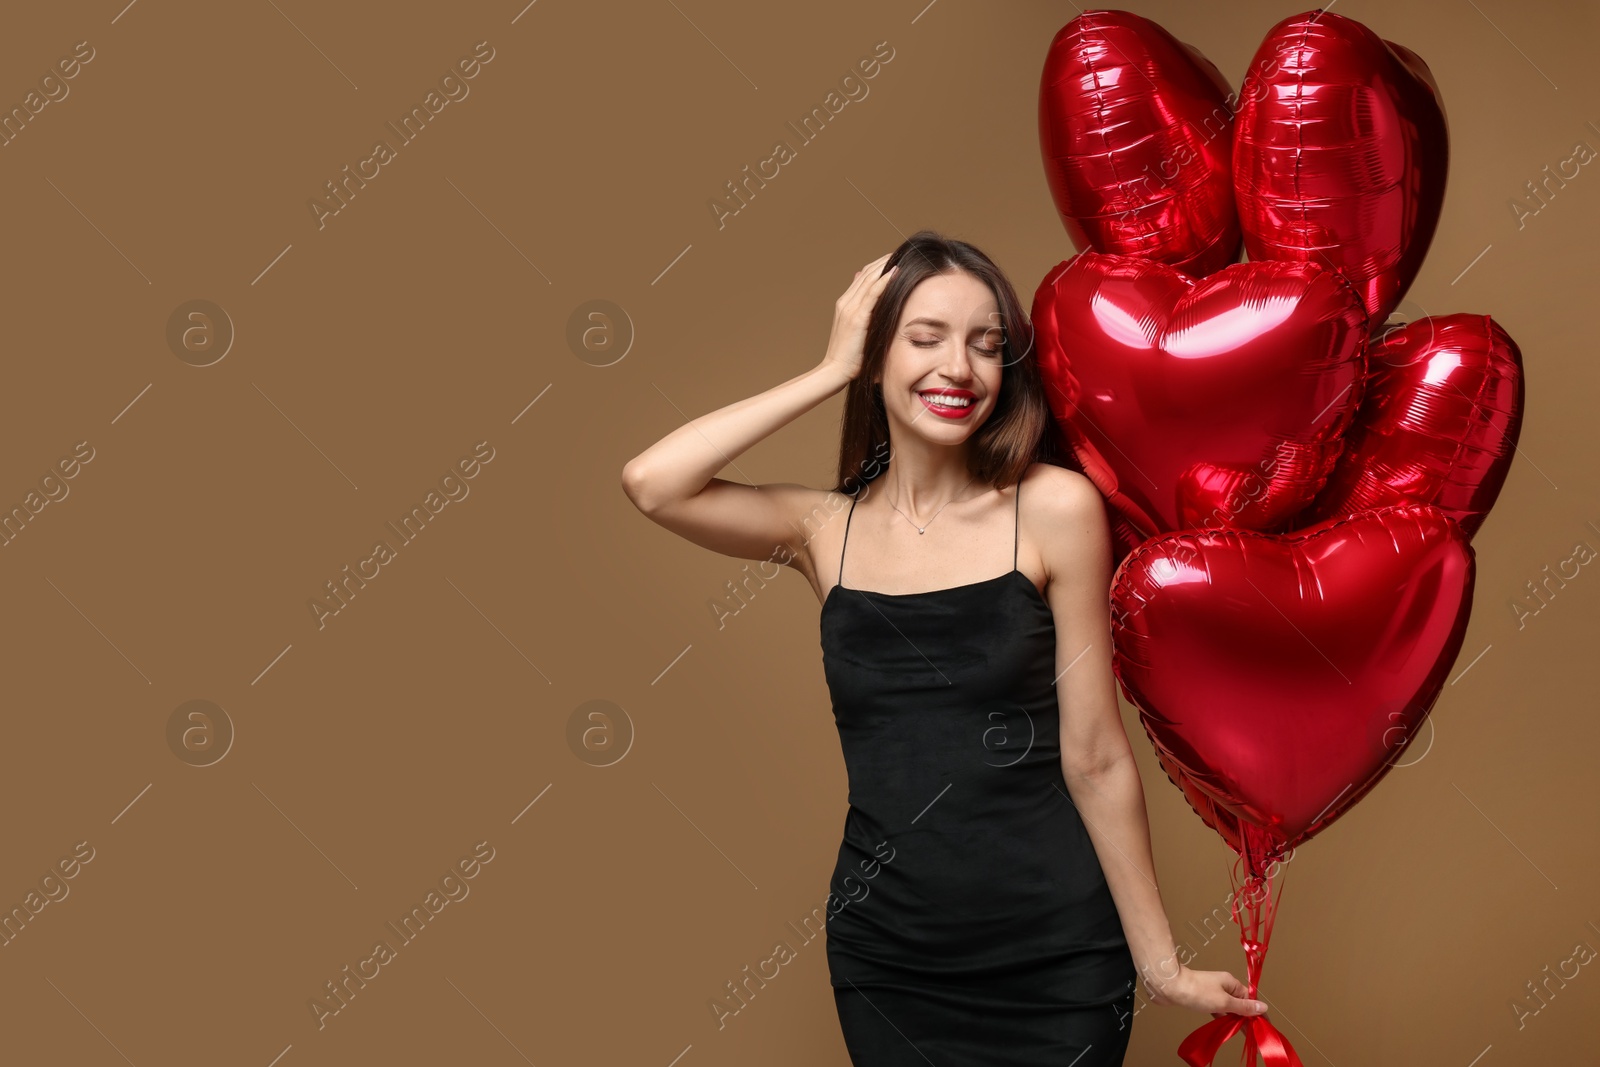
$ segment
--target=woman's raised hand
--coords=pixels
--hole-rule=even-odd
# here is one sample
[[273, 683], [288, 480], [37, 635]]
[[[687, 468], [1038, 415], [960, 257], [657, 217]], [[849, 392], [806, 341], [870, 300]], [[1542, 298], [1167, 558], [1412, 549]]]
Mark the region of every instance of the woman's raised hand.
[[898, 265], [887, 272], [879, 273], [892, 252], [876, 259], [858, 271], [850, 286], [837, 300], [831, 334], [822, 365], [836, 367], [847, 380], [854, 379], [862, 369], [866, 330], [873, 309], [881, 292], [898, 269]]

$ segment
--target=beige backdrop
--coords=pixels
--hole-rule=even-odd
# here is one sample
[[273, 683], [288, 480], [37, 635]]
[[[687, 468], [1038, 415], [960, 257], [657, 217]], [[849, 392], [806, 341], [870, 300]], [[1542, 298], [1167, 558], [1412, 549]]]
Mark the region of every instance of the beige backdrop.
[[[821, 358], [835, 300], [857, 267], [927, 225], [989, 250], [1025, 295], [1068, 253], [1038, 161], [1036, 81], [1050, 38], [1077, 9], [1050, 3], [595, 3], [343, 4], [103, 0], [9, 10], [0, 40], [0, 107], [38, 107], [6, 131], [0, 182], [7, 203], [2, 507], [10, 513], [0, 571], [8, 612], [3, 855], [3, 1062], [21, 1064], [844, 1064], [822, 943], [792, 930], [824, 897], [845, 810], [845, 779], [820, 664], [814, 595], [787, 572], [719, 627], [713, 607], [746, 564], [679, 540], [637, 514], [618, 487], [624, 461], [685, 420], [777, 384]], [[1575, 961], [1600, 944], [1593, 673], [1600, 579], [1571, 561], [1600, 545], [1592, 327], [1600, 175], [1586, 167], [1521, 224], [1511, 204], [1545, 168], [1600, 146], [1593, 5], [1473, 0], [1397, 4], [1347, 0], [1337, 8], [1428, 59], [1449, 107], [1453, 163], [1444, 215], [1411, 307], [1492, 313], [1522, 345], [1530, 399], [1519, 453], [1497, 507], [1477, 538], [1477, 602], [1457, 671], [1405, 766], [1300, 853], [1289, 871], [1262, 991], [1307, 1065], [1576, 1063], [1594, 1054], [1600, 973]], [[1206, 968], [1244, 969], [1226, 914], [1228, 852], [1159, 772], [1132, 710], [1124, 707], [1148, 794], [1159, 874], [1172, 924]], [[1261, 37], [1294, 3], [1131, 3], [1204, 52], [1236, 83]], [[728, 477], [828, 483], [841, 401], [835, 397], [737, 460]], [[1202, 1015], [1159, 1007], [1138, 1014], [1128, 1063], [1165, 1064]], [[806, 145], [788, 129], [879, 48], [871, 89]], [[797, 152], [742, 210], [719, 221], [710, 202], [785, 139]], [[720, 1023], [712, 1005], [782, 940], [797, 956]], [[393, 130], [415, 105], [429, 118], [408, 143]]]

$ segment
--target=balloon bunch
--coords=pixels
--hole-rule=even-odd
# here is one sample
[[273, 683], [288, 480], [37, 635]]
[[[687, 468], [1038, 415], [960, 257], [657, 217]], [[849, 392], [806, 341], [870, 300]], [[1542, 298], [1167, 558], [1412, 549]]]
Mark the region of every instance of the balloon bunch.
[[[1276, 905], [1270, 885], [1278, 863], [1366, 795], [1405, 749], [1430, 711], [1460, 650], [1472, 602], [1476, 560], [1469, 542], [1498, 496], [1519, 436], [1523, 404], [1522, 356], [1510, 336], [1486, 315], [1457, 314], [1387, 325], [1422, 263], [1440, 215], [1448, 158], [1446, 122], [1437, 87], [1422, 59], [1351, 19], [1318, 10], [1287, 18], [1268, 31], [1237, 94], [1209, 61], [1150, 20], [1122, 11], [1087, 11], [1056, 34], [1043, 70], [1039, 118], [1042, 153], [1057, 212], [1080, 253], [1052, 269], [1037, 289], [1032, 308], [1038, 352], [1063, 444], [1109, 501], [1118, 561], [1111, 592], [1116, 674], [1172, 782], [1236, 853], [1234, 914], [1247, 955], [1249, 993], [1255, 996]], [[1187, 1063], [1202, 1067], [1234, 1032], [1245, 1032], [1245, 1063], [1299, 1065], [1295, 1051], [1267, 1019], [1225, 1015], [1199, 1028], [1178, 1049]]]

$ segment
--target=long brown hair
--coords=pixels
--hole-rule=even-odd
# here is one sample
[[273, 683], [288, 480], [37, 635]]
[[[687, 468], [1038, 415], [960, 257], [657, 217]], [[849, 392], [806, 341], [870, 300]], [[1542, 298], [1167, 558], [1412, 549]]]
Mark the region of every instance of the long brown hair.
[[1055, 425], [1036, 358], [1032, 325], [1008, 278], [989, 257], [971, 244], [924, 229], [912, 235], [894, 251], [882, 269], [901, 268], [880, 294], [867, 326], [861, 372], [846, 386], [836, 491], [854, 495], [861, 485], [881, 474], [889, 458], [889, 426], [880, 385], [872, 381], [884, 364], [891, 341], [911, 292], [928, 276], [962, 270], [988, 286], [997, 301], [1003, 338], [1002, 383], [996, 408], [969, 441], [971, 475], [998, 489], [1019, 482], [1031, 462], [1048, 462], [1070, 467], [1058, 450]]

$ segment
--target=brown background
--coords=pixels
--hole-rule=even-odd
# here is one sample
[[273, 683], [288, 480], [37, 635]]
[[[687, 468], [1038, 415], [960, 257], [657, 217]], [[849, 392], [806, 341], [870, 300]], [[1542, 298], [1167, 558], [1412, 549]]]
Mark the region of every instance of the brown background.
[[[845, 808], [845, 778], [820, 666], [815, 597], [786, 573], [719, 630], [710, 605], [745, 566], [677, 539], [636, 513], [617, 484], [624, 461], [686, 419], [775, 385], [821, 358], [835, 300], [858, 267], [925, 225], [978, 243], [1027, 295], [1071, 248], [1058, 225], [1037, 157], [1036, 81], [1050, 37], [1077, 10], [1051, 3], [726, 3], [233, 4], [112, 1], [8, 10], [0, 42], [0, 104], [11, 109], [78, 40], [96, 56], [0, 155], [7, 230], [2, 505], [18, 505], [80, 440], [94, 455], [0, 555], [8, 613], [2, 906], [16, 907], [81, 840], [95, 855], [0, 953], [5, 1062], [83, 1064], [845, 1064], [818, 938], [720, 1030], [708, 1005], [824, 898]], [[1600, 972], [1589, 964], [1519, 1029], [1511, 1004], [1583, 942], [1598, 947], [1594, 678], [1600, 579], [1585, 567], [1520, 627], [1515, 604], [1580, 545], [1598, 546], [1593, 299], [1600, 171], [1588, 166], [1520, 229], [1508, 202], [1581, 143], [1600, 148], [1593, 5], [1484, 0], [1394, 4], [1347, 0], [1336, 8], [1427, 58], [1447, 100], [1454, 158], [1442, 222], [1408, 310], [1491, 312], [1522, 345], [1529, 391], [1521, 448], [1497, 507], [1479, 535], [1476, 608], [1453, 683], [1402, 768], [1295, 858], [1262, 988], [1306, 1064], [1536, 1064], [1594, 1055]], [[1167, 913], [1204, 968], [1244, 969], [1226, 914], [1228, 852], [1159, 772], [1131, 709], [1123, 708], [1144, 776]], [[496, 51], [469, 88], [320, 230], [306, 204], [483, 40]], [[720, 230], [707, 204], [883, 40], [896, 50], [869, 89]], [[320, 1030], [308, 1004], [481, 840], [496, 851], [468, 888]], [[446, 476], [482, 440], [494, 451], [458, 499], [321, 628], [308, 604]], [[1264, 32], [1294, 3], [1130, 3], [1203, 51], [1236, 83]], [[739, 458], [729, 477], [826, 485], [836, 449], [837, 397]], [[168, 318], [194, 298], [219, 304], [237, 332], [225, 359], [198, 368], [168, 347]], [[1128, 1063], [1161, 1064], [1203, 1016], [1163, 1007], [1138, 1014]], [[613, 302], [611, 354], [568, 344], [573, 316], [593, 299]], [[169, 746], [168, 722], [191, 699], [222, 708], [191, 748]], [[615, 703], [609, 734], [572, 739], [591, 700]]]

